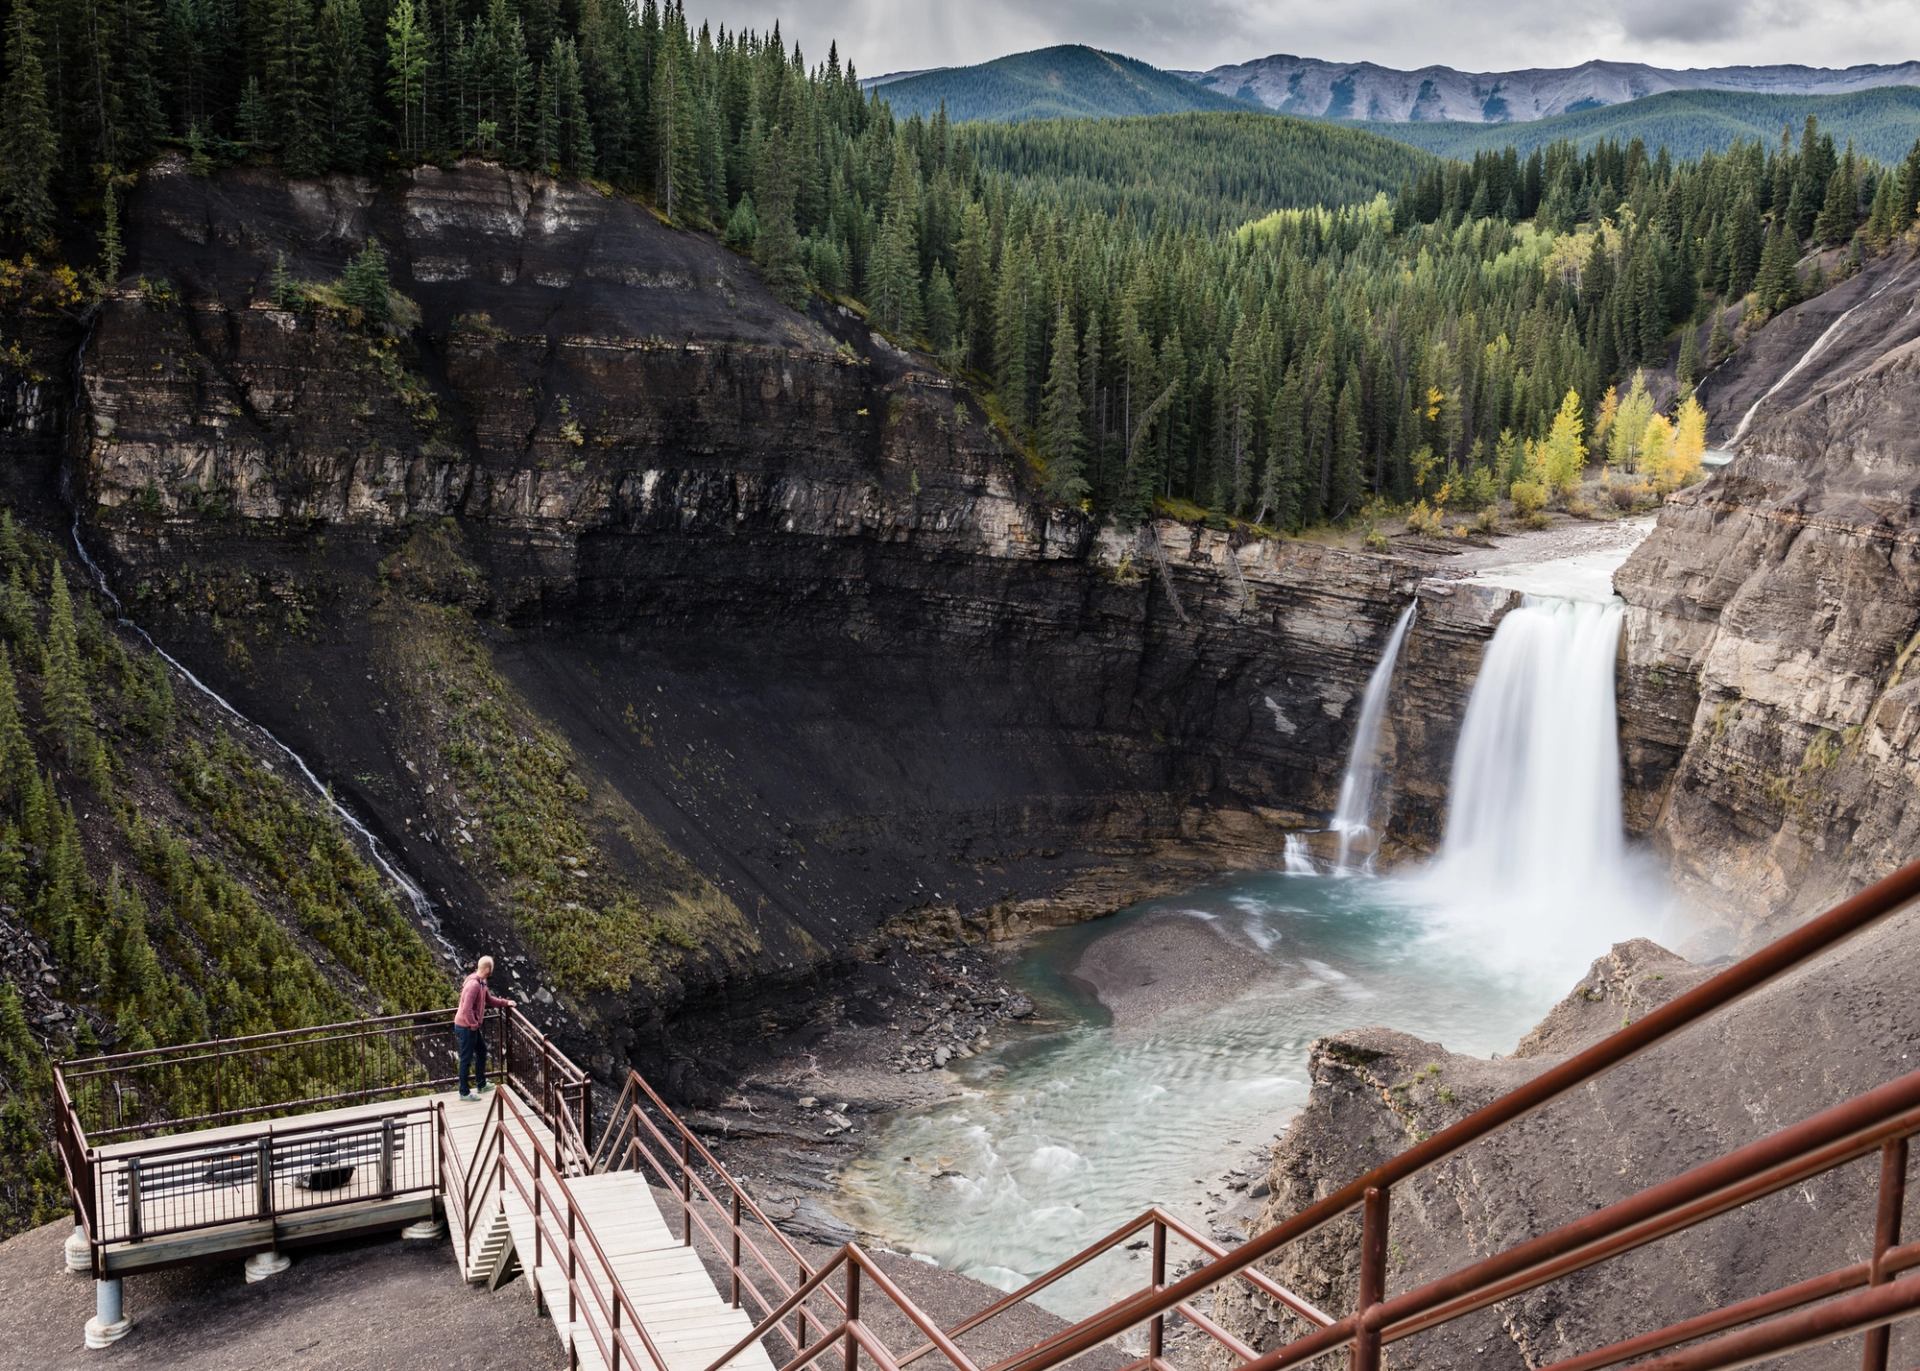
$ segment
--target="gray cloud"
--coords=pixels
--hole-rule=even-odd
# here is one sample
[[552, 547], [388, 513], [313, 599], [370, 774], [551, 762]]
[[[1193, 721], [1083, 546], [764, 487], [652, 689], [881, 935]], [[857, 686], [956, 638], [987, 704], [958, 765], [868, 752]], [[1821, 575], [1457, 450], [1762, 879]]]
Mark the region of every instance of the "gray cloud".
[[778, 19], [788, 40], [799, 40], [811, 59], [823, 58], [830, 39], [867, 75], [908, 68], [965, 64], [1053, 43], [1088, 43], [1170, 67], [1206, 67], [1279, 52], [1405, 67], [1442, 64], [1477, 70], [1573, 65], [1594, 57], [1682, 66], [1777, 62], [1840, 65], [1920, 58], [1920, 7], [1907, 0], [1622, 0], [1600, 7], [1521, 0], [1436, 3], [1431, 0], [1054, 0], [1046, 4], [1010, 0], [692, 0], [689, 13], [729, 26], [767, 29]]

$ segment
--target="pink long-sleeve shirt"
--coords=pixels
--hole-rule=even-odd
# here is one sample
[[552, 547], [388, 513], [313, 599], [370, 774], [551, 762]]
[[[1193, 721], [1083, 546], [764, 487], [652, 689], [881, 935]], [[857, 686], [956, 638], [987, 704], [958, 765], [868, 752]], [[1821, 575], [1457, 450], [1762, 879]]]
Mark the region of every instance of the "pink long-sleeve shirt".
[[468, 975], [464, 982], [454, 1020], [455, 1026], [470, 1029], [481, 1028], [486, 1008], [491, 1007], [505, 1007], [511, 1002], [491, 993], [484, 978], [477, 971]]

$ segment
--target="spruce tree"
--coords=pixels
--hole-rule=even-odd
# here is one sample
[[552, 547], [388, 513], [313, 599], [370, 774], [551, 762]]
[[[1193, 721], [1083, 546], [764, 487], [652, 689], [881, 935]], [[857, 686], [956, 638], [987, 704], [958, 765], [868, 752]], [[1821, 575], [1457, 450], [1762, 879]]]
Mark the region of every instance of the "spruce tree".
[[48, 729], [70, 765], [80, 774], [97, 783], [105, 778], [106, 761], [88, 690], [88, 674], [82, 658], [72, 604], [62, 568], [56, 562], [51, 571], [43, 694], [43, 704]]
[[1814, 241], [1828, 245], [1842, 245], [1851, 239], [1858, 221], [1856, 174], [1852, 153], [1850, 149], [1845, 159], [1828, 180], [1821, 207], [1812, 228]]
[[387, 325], [392, 319], [391, 294], [386, 256], [377, 239], [370, 238], [361, 251], [349, 263], [341, 280], [340, 295], [349, 307], [356, 311], [363, 322], [375, 327]]
[[753, 253], [773, 294], [790, 308], [803, 308], [808, 298], [808, 282], [795, 222], [794, 204], [795, 196], [790, 162], [785, 155], [786, 134], [777, 128], [767, 142], [765, 160], [758, 179], [759, 203], [759, 225]]
[[398, 0], [389, 15], [387, 26], [388, 95], [400, 115], [399, 140], [401, 153], [412, 158], [425, 152], [431, 36], [412, 0]]
[[327, 165], [344, 170], [359, 170], [368, 164], [374, 117], [371, 104], [372, 82], [372, 59], [367, 47], [366, 26], [360, 0], [325, 0], [318, 15], [315, 93], [322, 152]]
[[959, 309], [953, 286], [944, 266], [936, 264], [927, 286], [924, 316], [927, 339], [938, 356], [951, 360], [955, 350], [958, 333]]
[[0, 139], [0, 233], [36, 243], [49, 237], [56, 217], [51, 188], [57, 156], [57, 140], [50, 103], [38, 19], [30, 0], [15, 0], [6, 28], [5, 83], [0, 93], [0, 110], [5, 110], [6, 136]]
[[1040, 450], [1047, 464], [1045, 486], [1048, 496], [1059, 504], [1079, 505], [1090, 492], [1085, 476], [1082, 402], [1075, 328], [1067, 301], [1061, 300], [1053, 332], [1052, 360], [1044, 393], [1040, 431]]

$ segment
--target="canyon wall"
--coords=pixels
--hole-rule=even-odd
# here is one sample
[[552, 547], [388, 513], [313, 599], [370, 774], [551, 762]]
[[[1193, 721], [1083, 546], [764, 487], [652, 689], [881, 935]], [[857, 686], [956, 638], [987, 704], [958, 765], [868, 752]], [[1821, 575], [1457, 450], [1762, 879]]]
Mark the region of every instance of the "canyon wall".
[[1920, 409], [1920, 316], [1913, 308], [1920, 263], [1899, 249], [1864, 273], [1771, 322], [1701, 386], [1720, 440], [1729, 438], [1752, 409], [1736, 461], [1708, 481], [1669, 500], [1654, 533], [1621, 571], [1616, 584], [1629, 605], [1622, 703], [1634, 824], [1653, 836], [1696, 895], [1729, 915], [1738, 938], [1748, 943], [1902, 865], [1919, 853], [1920, 697], [1907, 667], [1920, 631], [1920, 534], [1915, 521], [1920, 475], [1913, 438]]
[[[148, 172], [130, 207], [129, 276], [97, 315], [79, 358], [71, 472], [83, 529], [139, 619], [250, 712], [308, 754], [426, 881], [463, 948], [504, 947], [518, 982], [599, 1021], [602, 1040], [632, 1047], [692, 1002], [772, 1015], [789, 987], [848, 959], [889, 920], [935, 916], [1017, 927], [1032, 900], [1123, 872], [1106, 899], [1184, 859], [1212, 866], [1270, 860], [1282, 827], [1319, 823], [1333, 804], [1360, 691], [1421, 567], [1396, 559], [1162, 522], [1163, 575], [1148, 545], [1039, 499], [1025, 459], [966, 392], [837, 308], [783, 309], [741, 259], [621, 198], [479, 164], [417, 171], [383, 186], [343, 179], [292, 184], [261, 170], [194, 178], [175, 160]], [[1456, 716], [1488, 625], [1468, 612], [1417, 633], [1395, 712], [1406, 761], [1401, 836], [1429, 840]], [[280, 308], [272, 278], [327, 283], [374, 236], [420, 320], [403, 338], [358, 330], [327, 307]]]

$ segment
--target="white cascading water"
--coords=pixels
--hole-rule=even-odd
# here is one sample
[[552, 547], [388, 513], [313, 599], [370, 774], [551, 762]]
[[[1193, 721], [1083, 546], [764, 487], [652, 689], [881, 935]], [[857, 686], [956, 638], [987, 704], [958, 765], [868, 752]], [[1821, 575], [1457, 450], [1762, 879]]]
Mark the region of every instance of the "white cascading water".
[[1317, 875], [1317, 868], [1308, 849], [1305, 837], [1297, 832], [1286, 836], [1284, 842], [1284, 871], [1290, 875]]
[[1622, 937], [1649, 932], [1661, 903], [1629, 861], [1623, 828], [1621, 771], [1615, 689], [1616, 661], [1624, 611], [1622, 603], [1527, 597], [1502, 620], [1490, 644], [1468, 703], [1450, 782], [1449, 812], [1440, 857], [1416, 882], [1439, 910], [1448, 936], [1472, 936], [1497, 960], [1551, 976], [1582, 971], [1595, 951]]
[[[1367, 684], [1332, 827], [1338, 838], [1338, 871], [1345, 874], [1352, 870], [1351, 859], [1356, 843], [1369, 837], [1378, 778], [1380, 733], [1399, 655], [1416, 613], [1417, 601], [1402, 613]], [[1367, 851], [1369, 864], [1373, 854]]]

